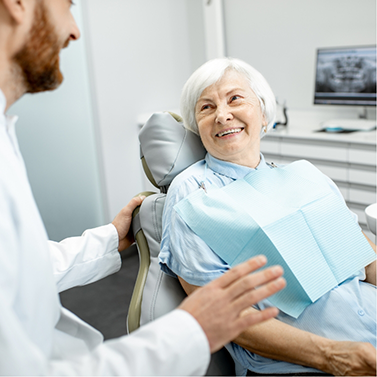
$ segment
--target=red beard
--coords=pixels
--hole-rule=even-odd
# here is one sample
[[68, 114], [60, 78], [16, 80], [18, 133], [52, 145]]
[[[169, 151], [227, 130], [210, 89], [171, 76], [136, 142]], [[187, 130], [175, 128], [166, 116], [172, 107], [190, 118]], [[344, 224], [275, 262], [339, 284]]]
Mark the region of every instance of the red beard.
[[36, 4], [34, 21], [30, 33], [30, 35], [24, 46], [14, 57], [14, 61], [21, 69], [27, 93], [34, 93], [56, 89], [63, 82], [63, 76], [59, 67], [59, 54], [61, 49], [69, 44], [69, 38], [63, 46], [59, 43], [59, 39], [54, 27], [49, 20], [46, 8], [42, 0]]

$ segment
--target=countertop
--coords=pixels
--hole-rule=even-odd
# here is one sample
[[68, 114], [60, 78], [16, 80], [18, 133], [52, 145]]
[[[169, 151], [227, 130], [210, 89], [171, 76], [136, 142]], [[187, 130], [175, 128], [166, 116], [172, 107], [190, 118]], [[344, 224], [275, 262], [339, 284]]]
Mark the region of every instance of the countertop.
[[277, 138], [279, 137], [293, 139], [304, 139], [317, 140], [321, 142], [325, 141], [332, 142], [364, 144], [372, 145], [376, 145], [377, 135], [376, 130], [372, 131], [361, 131], [349, 133], [320, 132], [316, 132], [319, 128], [303, 128], [295, 126], [279, 126], [275, 129], [269, 131], [265, 137], [267, 141], [270, 138]]

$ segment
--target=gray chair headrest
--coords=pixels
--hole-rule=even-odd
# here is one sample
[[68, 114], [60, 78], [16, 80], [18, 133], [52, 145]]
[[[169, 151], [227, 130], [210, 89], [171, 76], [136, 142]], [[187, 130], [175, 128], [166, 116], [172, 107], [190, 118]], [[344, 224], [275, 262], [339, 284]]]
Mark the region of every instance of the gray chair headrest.
[[142, 128], [139, 134], [142, 161], [145, 172], [152, 184], [159, 188], [162, 188], [169, 185], [175, 176], [194, 163], [204, 158], [206, 152], [198, 135], [184, 128], [182, 120], [178, 115], [166, 112], [157, 112], [151, 116]]

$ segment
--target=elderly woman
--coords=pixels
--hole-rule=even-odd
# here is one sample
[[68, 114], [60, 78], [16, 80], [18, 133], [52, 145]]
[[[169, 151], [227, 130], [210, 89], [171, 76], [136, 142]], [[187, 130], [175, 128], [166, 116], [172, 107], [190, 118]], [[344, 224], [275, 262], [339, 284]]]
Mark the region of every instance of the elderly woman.
[[[168, 191], [163, 218], [163, 236], [160, 257], [161, 268], [167, 273], [178, 278], [187, 294], [219, 276], [232, 266], [226, 256], [238, 251], [239, 228], [233, 228], [236, 235], [234, 240], [224, 227], [215, 235], [220, 241], [210, 246], [205, 240], [210, 240], [211, 227], [216, 227], [216, 216], [211, 220], [208, 214], [201, 215], [202, 206], [191, 203], [195, 214], [189, 226], [179, 204], [195, 195], [203, 196], [215, 192], [219, 193], [220, 201], [225, 189], [229, 195], [224, 200], [224, 205], [237, 196], [230, 188], [236, 183], [257, 172], [261, 176], [269, 177], [271, 171], [285, 170], [267, 163], [260, 151], [260, 139], [273, 126], [275, 114], [275, 98], [268, 84], [261, 74], [244, 62], [236, 59], [225, 58], [210, 61], [199, 68], [190, 78], [184, 87], [181, 100], [181, 109], [185, 127], [199, 135], [207, 152], [205, 159], [194, 164], [175, 178]], [[337, 375], [376, 375], [376, 318], [375, 261], [348, 276], [300, 310], [294, 316], [281, 311], [277, 318], [251, 328], [242, 334], [226, 347], [235, 361], [237, 375], [321, 374], [326, 373]], [[339, 190], [330, 179], [312, 170], [321, 182], [320, 190], [332, 195], [345, 206]], [[267, 298], [249, 311], [260, 310], [274, 305]], [[225, 250], [223, 254], [216, 250], [217, 244], [221, 250], [221, 240], [226, 245], [234, 241], [234, 250]], [[345, 207], [351, 222], [356, 226], [358, 218]], [[249, 195], [247, 207], [251, 206], [254, 197]], [[280, 300], [281, 306], [289, 308], [284, 300]], [[243, 212], [242, 199], [238, 211]], [[302, 250], [295, 250], [299, 259]], [[289, 178], [294, 176], [295, 170], [291, 170]], [[264, 253], [264, 249], [258, 249], [255, 253]], [[292, 237], [287, 229], [285, 236]], [[243, 220], [238, 216], [236, 223]], [[195, 225], [196, 215], [199, 221]], [[308, 170], [316, 168], [308, 166]], [[376, 247], [368, 240], [371, 246]]]

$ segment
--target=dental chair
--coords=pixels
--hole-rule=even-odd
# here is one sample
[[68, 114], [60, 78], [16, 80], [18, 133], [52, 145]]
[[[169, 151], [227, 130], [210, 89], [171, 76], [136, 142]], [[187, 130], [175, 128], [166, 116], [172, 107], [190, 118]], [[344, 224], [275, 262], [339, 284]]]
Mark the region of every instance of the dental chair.
[[[139, 194], [146, 196], [141, 206], [135, 209], [133, 215], [132, 228], [139, 255], [139, 270], [129, 308], [127, 319], [127, 329], [128, 333], [149, 322], [154, 320], [176, 308], [186, 296], [178, 280], [165, 274], [160, 270], [159, 261], [160, 244], [162, 235], [162, 215], [167, 191], [173, 178], [190, 165], [204, 158], [206, 152], [198, 136], [183, 127], [182, 119], [174, 113], [161, 113], [154, 113], [142, 128], [139, 135], [142, 165], [149, 180], [160, 192], [143, 192]], [[212, 355], [207, 375], [235, 375], [234, 363], [228, 352], [224, 348]]]

